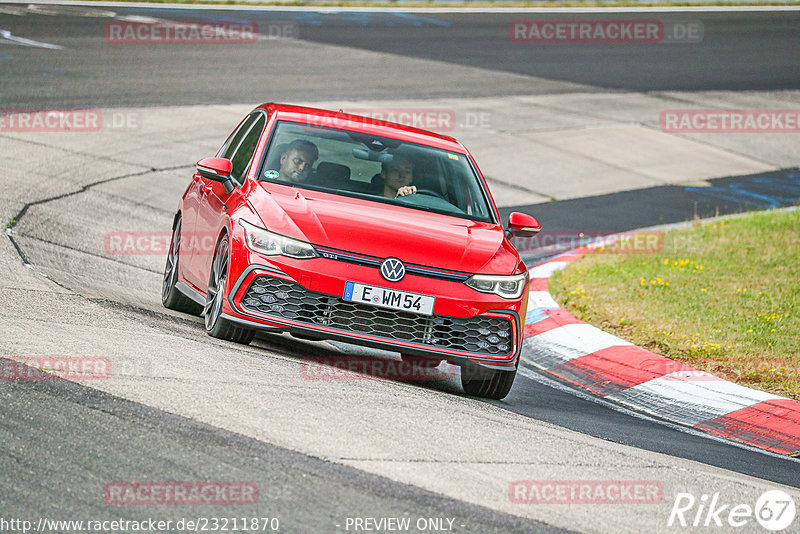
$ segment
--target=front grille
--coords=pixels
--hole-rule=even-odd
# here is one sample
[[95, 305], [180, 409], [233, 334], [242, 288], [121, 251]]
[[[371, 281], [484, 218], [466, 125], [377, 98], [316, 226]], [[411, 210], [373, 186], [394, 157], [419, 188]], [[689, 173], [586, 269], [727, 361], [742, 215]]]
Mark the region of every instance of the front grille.
[[468, 352], [492, 355], [507, 355], [512, 348], [512, 329], [510, 320], [498, 317], [476, 317], [467, 319], [437, 315], [427, 316], [375, 307], [345, 300], [339, 297], [313, 292], [296, 283], [273, 277], [261, 275], [256, 277], [245, 292], [241, 302], [245, 309], [267, 315], [313, 325], [323, 326], [397, 340]]

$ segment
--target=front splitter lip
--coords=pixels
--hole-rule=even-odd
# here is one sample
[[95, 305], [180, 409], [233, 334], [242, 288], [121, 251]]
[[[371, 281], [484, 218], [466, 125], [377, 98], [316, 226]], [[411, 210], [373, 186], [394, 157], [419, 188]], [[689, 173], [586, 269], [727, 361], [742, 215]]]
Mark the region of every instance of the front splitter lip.
[[[518, 340], [514, 343], [512, 352], [502, 358], [493, 358], [486, 355], [446, 349], [436, 349], [429, 346], [397, 340], [388, 340], [355, 332], [322, 326], [312, 326], [284, 319], [256, 315], [244, 310], [235, 302], [234, 298], [246, 278], [255, 270], [262, 270], [271, 275], [278, 275], [291, 280], [290, 276], [275, 268], [261, 265], [251, 265], [241, 273], [228, 295], [228, 302], [234, 314], [224, 314], [225, 318], [247, 326], [269, 332], [284, 332], [322, 339], [331, 339], [353, 344], [354, 338], [359, 341], [354, 344], [413, 355], [436, 357], [446, 359], [457, 365], [461, 365], [466, 362], [471, 362], [490, 369], [511, 371], [516, 370], [521, 344]], [[508, 310], [491, 311], [492, 315], [504, 315], [512, 319], [514, 338], [519, 338], [520, 324], [518, 315]]]

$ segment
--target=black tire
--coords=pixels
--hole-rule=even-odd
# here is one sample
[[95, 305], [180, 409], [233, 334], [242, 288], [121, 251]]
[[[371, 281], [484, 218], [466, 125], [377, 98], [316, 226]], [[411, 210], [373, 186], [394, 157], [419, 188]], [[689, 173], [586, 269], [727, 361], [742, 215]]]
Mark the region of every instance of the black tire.
[[516, 374], [516, 368], [512, 371], [504, 371], [487, 369], [471, 362], [467, 362], [461, 366], [461, 381], [463, 389], [467, 395], [497, 400], [505, 398], [511, 390]]
[[174, 226], [169, 251], [167, 257], [162, 285], [162, 303], [166, 308], [194, 315], [200, 315], [203, 309], [201, 305], [191, 299], [176, 289], [180, 250], [181, 230], [181, 218], [178, 218]]
[[205, 307], [203, 308], [204, 322], [207, 333], [213, 337], [242, 344], [250, 344], [256, 333], [251, 329], [237, 325], [222, 317], [222, 307], [226, 286], [228, 271], [229, 247], [229, 239], [226, 233], [220, 239], [216, 247], [210, 275]]

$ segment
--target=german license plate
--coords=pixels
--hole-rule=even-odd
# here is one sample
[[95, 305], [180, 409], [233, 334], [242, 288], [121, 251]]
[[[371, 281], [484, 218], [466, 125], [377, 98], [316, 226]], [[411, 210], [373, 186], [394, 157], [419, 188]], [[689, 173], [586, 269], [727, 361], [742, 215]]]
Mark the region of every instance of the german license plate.
[[343, 298], [348, 301], [359, 302], [389, 309], [405, 311], [427, 315], [433, 315], [435, 297], [375, 286], [361, 284], [347, 281]]

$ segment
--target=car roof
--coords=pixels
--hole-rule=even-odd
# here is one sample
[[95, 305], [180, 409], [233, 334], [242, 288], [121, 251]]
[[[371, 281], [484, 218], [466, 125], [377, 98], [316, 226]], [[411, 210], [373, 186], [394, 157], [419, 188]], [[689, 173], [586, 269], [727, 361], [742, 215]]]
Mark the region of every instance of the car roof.
[[453, 137], [447, 136], [405, 125], [347, 113], [308, 107], [275, 103], [266, 103], [258, 107], [264, 109], [269, 113], [277, 112], [279, 120], [284, 120], [322, 126], [353, 130], [430, 146], [441, 149], [465, 154], [469, 153], [465, 147]]

